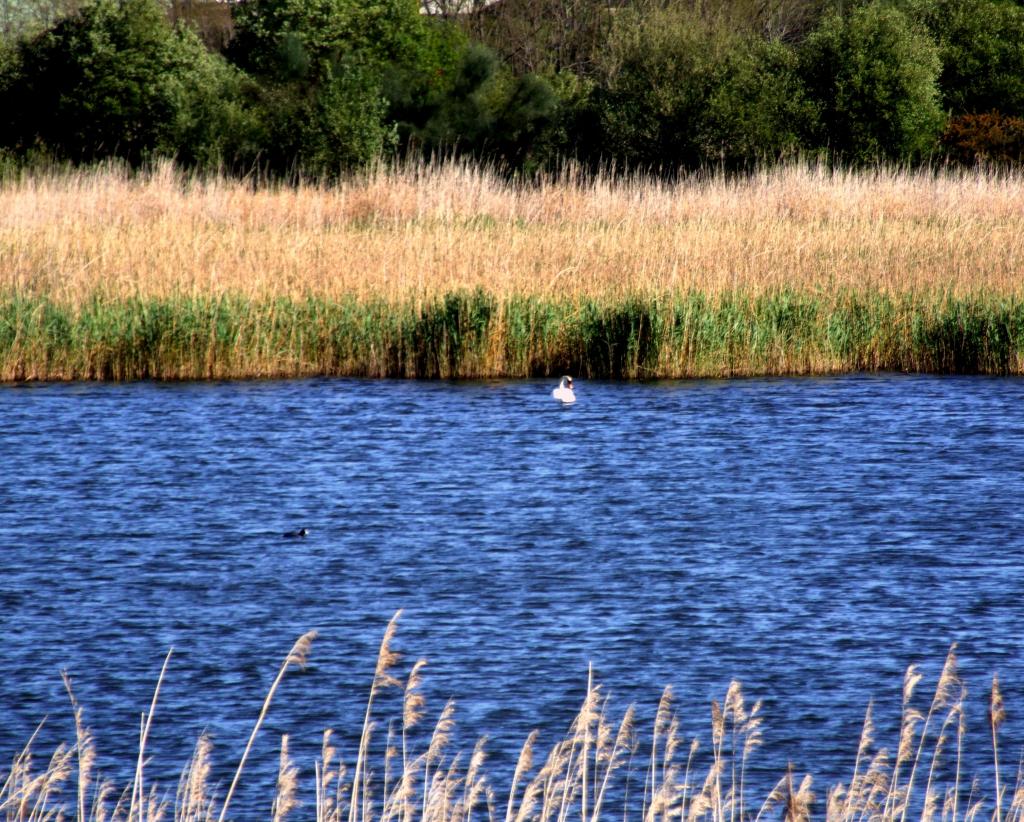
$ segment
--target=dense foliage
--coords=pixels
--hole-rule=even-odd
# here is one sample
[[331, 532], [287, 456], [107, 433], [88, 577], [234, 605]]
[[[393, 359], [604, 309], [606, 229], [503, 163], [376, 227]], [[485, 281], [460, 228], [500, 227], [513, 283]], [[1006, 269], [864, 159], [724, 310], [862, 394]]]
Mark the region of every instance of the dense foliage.
[[136, 165], [167, 155], [190, 167], [334, 175], [391, 155], [463, 153], [528, 173], [572, 158], [587, 164], [672, 171], [710, 165], [739, 169], [803, 153], [849, 163], [1021, 162], [1015, 129], [1024, 112], [1024, 4], [1019, 0], [496, 0], [269, 0], [189, 0], [49, 0], [45, 3], [5, 3], [0, 21], [0, 152], [19, 163], [37, 157], [84, 162], [116, 156]]

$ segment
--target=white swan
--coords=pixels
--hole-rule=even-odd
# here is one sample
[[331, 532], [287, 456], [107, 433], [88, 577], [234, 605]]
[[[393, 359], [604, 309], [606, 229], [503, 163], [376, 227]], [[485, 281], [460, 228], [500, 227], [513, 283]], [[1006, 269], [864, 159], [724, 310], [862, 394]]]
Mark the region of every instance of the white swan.
[[573, 380], [571, 376], [563, 376], [558, 387], [552, 391], [552, 397], [564, 404], [569, 404], [575, 402], [576, 398], [573, 388]]

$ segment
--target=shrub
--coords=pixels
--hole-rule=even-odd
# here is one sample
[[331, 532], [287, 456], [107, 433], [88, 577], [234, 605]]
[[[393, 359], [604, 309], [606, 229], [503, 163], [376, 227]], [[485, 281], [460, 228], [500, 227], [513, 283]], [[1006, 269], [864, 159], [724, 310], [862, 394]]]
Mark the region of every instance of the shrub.
[[1024, 118], [1008, 116], [995, 112], [985, 114], [970, 114], [957, 116], [951, 119], [942, 137], [942, 144], [949, 158], [953, 161], [961, 164], [970, 165], [978, 162], [996, 165], [1024, 165]]

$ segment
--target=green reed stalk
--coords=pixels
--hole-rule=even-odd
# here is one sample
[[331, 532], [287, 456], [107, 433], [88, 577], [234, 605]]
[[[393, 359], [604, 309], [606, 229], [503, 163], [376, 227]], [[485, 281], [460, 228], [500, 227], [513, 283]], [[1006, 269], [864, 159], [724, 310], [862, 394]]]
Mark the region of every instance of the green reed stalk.
[[711, 296], [700, 292], [626, 296], [621, 299], [498, 297], [479, 290], [455, 291], [435, 300], [340, 299], [264, 300], [238, 295], [119, 299], [97, 295], [77, 307], [21, 294], [0, 295], [0, 376], [1, 380], [52, 379], [106, 380], [248, 378], [315, 375], [427, 378], [535, 377], [571, 373], [585, 378], [636, 379], [801, 374], [888, 370], [912, 372], [1024, 374], [1024, 298], [984, 292], [956, 297], [942, 293], [848, 291], [826, 294], [785, 290], [756, 296], [740, 291]]

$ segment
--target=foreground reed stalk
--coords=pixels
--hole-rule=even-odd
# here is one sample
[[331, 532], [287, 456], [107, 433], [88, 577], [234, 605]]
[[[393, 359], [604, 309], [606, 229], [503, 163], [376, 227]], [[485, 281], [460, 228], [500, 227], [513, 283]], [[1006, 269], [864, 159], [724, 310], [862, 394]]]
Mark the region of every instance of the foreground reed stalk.
[[[989, 719], [994, 766], [991, 789], [976, 779], [965, 796], [961, 781], [964, 686], [958, 674], [955, 647], [950, 651], [926, 715], [916, 707], [915, 690], [921, 675], [911, 665], [904, 680], [902, 719], [895, 762], [884, 747], [876, 747], [872, 709], [869, 704], [849, 783], [828, 788], [823, 805], [817, 805], [811, 774], [784, 773], [767, 796], [751, 803], [745, 778], [749, 755], [761, 744], [761, 704], [747, 706], [739, 683], [731, 683], [721, 704], [711, 703], [711, 752], [701, 759], [699, 739], [690, 741], [685, 764], [680, 761], [681, 736], [670, 687], [665, 690], [656, 712], [642, 804], [628, 793], [640, 741], [633, 707], [627, 709], [616, 730], [608, 715], [609, 701], [589, 672], [583, 704], [565, 736], [538, 759], [536, 730], [526, 739], [507, 790], [501, 790], [484, 772], [484, 740], [480, 740], [467, 760], [447, 750], [453, 727], [453, 704], [447, 704], [419, 755], [403, 740], [399, 775], [390, 771], [397, 754], [391, 733], [384, 744], [373, 744], [374, 703], [382, 688], [404, 688], [402, 723], [407, 731], [421, 719], [423, 704], [417, 690], [425, 661], [416, 661], [404, 683], [398, 670], [401, 660], [393, 648], [397, 613], [382, 641], [354, 762], [346, 766], [331, 743], [332, 731], [325, 731], [310, 802], [297, 778], [286, 735], [281, 739], [276, 794], [265, 803], [276, 822], [295, 814], [321, 822], [471, 822], [475, 819], [496, 822], [503, 808], [505, 822], [595, 822], [605, 819], [645, 822], [756, 822], [767, 817], [799, 822], [819, 813], [830, 822], [902, 822], [911, 817], [927, 822], [970, 822], [990, 816], [999, 822], [1020, 822], [1024, 817], [1024, 768], [1017, 769], [1015, 788], [1004, 811], [997, 733], [1005, 717], [998, 679], [993, 680]], [[314, 635], [301, 636], [284, 661], [268, 693], [226, 796], [220, 801], [209, 783], [211, 745], [204, 733], [182, 775], [172, 804], [155, 784], [143, 793], [141, 765], [112, 808], [108, 806], [115, 787], [107, 780], [92, 777], [95, 743], [66, 675], [65, 682], [75, 719], [76, 739], [73, 745], [59, 745], [41, 771], [32, 770], [33, 736], [0, 783], [0, 820], [72, 819], [87, 822], [173, 819], [177, 822], [222, 822], [278, 686], [289, 669], [304, 666]], [[954, 760], [937, 769], [950, 727], [959, 728]], [[140, 739], [139, 763], [167, 667], [166, 660]], [[73, 777], [72, 760], [79, 762], [72, 808], [65, 807], [59, 791]], [[924, 765], [929, 769], [923, 796], [914, 793], [915, 776]], [[929, 736], [928, 726], [941, 718], [940, 732]], [[955, 773], [950, 784], [941, 785], [943, 774]]]
[[1024, 373], [1024, 174], [974, 172], [842, 171], [792, 165], [736, 178], [704, 174], [669, 183], [650, 178], [587, 176], [573, 170], [530, 183], [515, 183], [469, 164], [383, 167], [342, 184], [278, 186], [185, 176], [167, 164], [137, 175], [112, 167], [86, 171], [27, 172], [0, 180], [0, 380], [271, 377], [321, 374], [412, 377], [529, 377], [568, 372], [589, 377], [638, 378], [844, 372], [859, 370]]

